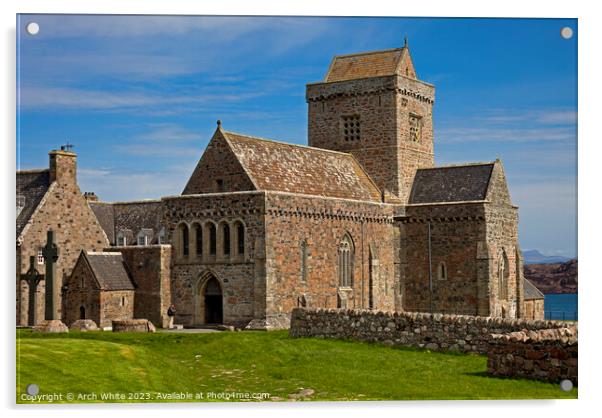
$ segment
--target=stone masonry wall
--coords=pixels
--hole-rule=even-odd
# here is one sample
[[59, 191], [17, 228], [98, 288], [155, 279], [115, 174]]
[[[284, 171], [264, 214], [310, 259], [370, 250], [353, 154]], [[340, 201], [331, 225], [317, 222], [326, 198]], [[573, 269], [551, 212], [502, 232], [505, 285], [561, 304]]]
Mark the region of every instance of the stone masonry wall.
[[134, 318], [147, 319], [157, 326], [166, 327], [168, 323], [167, 310], [171, 302], [171, 261], [172, 249], [170, 245], [152, 245], [146, 246], [111, 247], [104, 250], [112, 252], [117, 251], [121, 252], [136, 287], [133, 312]]
[[[369, 308], [371, 301], [374, 309], [395, 310], [395, 290], [398, 285], [395, 274], [394, 233], [395, 226], [392, 221], [393, 208], [389, 205], [337, 199], [329, 199], [280, 193], [267, 193], [266, 200], [266, 272], [267, 316], [275, 328], [288, 326], [291, 311], [297, 306], [336, 308], [338, 301], [349, 308]], [[347, 234], [353, 242], [352, 258], [353, 286], [343, 288], [339, 280], [339, 250], [343, 237]]]
[[485, 208], [486, 230], [486, 252], [487, 258], [483, 257], [483, 262], [488, 264], [490, 282], [490, 294], [489, 315], [507, 317], [525, 317], [522, 311], [524, 298], [523, 292], [524, 286], [523, 259], [518, 240], [518, 208], [512, 205], [501, 161], [496, 161], [492, 174], [487, 198], [490, 202]]
[[[187, 183], [182, 194], [185, 195], [205, 193], [219, 193], [227, 191], [248, 191], [255, 190], [256, 188], [235, 156], [220, 129], [218, 129], [203, 154], [195, 169]], [[217, 184], [219, 180], [222, 184]]]
[[[59, 258], [56, 265], [58, 282], [55, 290], [57, 299], [61, 300], [60, 290], [65, 280], [69, 277], [81, 250], [92, 251], [99, 251], [109, 245], [106, 235], [87, 203], [77, 184], [76, 177], [76, 154], [60, 151], [51, 151], [50, 156], [50, 178], [55, 179], [39, 206], [23, 230], [17, 246], [17, 286], [18, 292], [17, 325], [28, 325], [28, 287], [25, 281], [19, 281], [19, 274], [25, 274], [29, 267], [29, 256], [36, 256], [46, 243], [48, 230], [52, 229], [55, 234], [55, 241], [59, 250]], [[38, 286], [37, 320], [44, 320], [44, 300], [45, 284], [42, 280]], [[45, 263], [35, 265], [41, 274], [45, 274]], [[63, 310], [59, 302], [59, 311]]]
[[[308, 137], [310, 146], [352, 153], [375, 181], [380, 188], [399, 201], [405, 203], [411, 187], [416, 168], [433, 166], [434, 162], [432, 108], [434, 101], [434, 87], [421, 81], [402, 76], [384, 76], [329, 83], [313, 83], [307, 85], [306, 98], [308, 105]], [[359, 116], [360, 126], [360, 139], [351, 141], [344, 139], [344, 116]], [[420, 127], [420, 137], [417, 141], [410, 137], [410, 117], [418, 117]]]
[[[167, 238], [173, 247], [171, 296], [177, 310], [175, 322], [187, 325], [200, 325], [205, 323], [204, 286], [211, 277], [215, 277], [220, 284], [223, 298], [223, 323], [244, 326], [252, 320], [265, 318], [265, 280], [264, 205], [264, 192], [237, 192], [231, 193], [191, 195], [163, 199], [165, 205], [164, 216], [164, 224], [168, 232]], [[238, 254], [235, 225], [244, 224], [244, 253]], [[203, 247], [202, 254], [197, 254], [195, 225], [201, 225], [203, 233]], [[230, 254], [224, 254], [223, 227], [227, 223], [230, 228]], [[189, 255], [183, 255], [182, 228], [189, 228]], [[216, 227], [216, 254], [210, 254], [210, 236], [209, 229], [212, 224]]]
[[126, 320], [133, 319], [134, 315], [135, 297], [134, 291], [130, 290], [121, 290], [119, 291], [104, 291], [100, 292], [100, 304], [101, 308], [100, 313], [100, 327], [111, 327], [113, 320]]
[[564, 379], [569, 379], [574, 385], [578, 385], [578, 344], [576, 328], [566, 328], [564, 329], [550, 329], [538, 331], [524, 331], [493, 335], [488, 352], [488, 373], [497, 376], [530, 378], [552, 382], [558, 382]]
[[80, 308], [83, 307], [85, 311], [85, 319], [91, 319], [99, 326], [101, 320], [100, 303], [100, 290], [88, 265], [81, 257], [76, 264], [71, 275], [65, 283], [67, 290], [63, 295], [63, 320], [66, 325], [70, 327], [74, 322], [80, 319]]
[[[431, 232], [431, 261], [433, 290], [432, 295], [432, 312], [447, 314], [487, 315], [489, 289], [487, 280], [478, 280], [483, 273], [479, 257], [479, 243], [484, 243], [486, 231], [483, 204], [465, 204], [413, 205], [406, 207], [406, 218], [402, 220], [400, 227], [401, 240], [400, 263], [400, 290], [402, 297], [402, 310], [413, 312], [431, 312], [431, 296], [429, 286], [429, 221]], [[440, 274], [443, 267], [445, 275]]]
[[483, 317], [400, 312], [325, 309], [294, 309], [292, 313], [290, 332], [291, 337], [319, 337], [355, 340], [373, 342], [381, 342], [389, 345], [414, 347], [435, 350], [451, 350], [484, 354], [488, 352], [492, 339], [492, 334], [503, 334], [522, 330], [533, 331], [566, 327], [565, 323], [553, 321], [532, 321], [520, 319], [510, 319]]
[[523, 317], [526, 319], [530, 319], [543, 320], [545, 312], [544, 311], [544, 299], [531, 299], [529, 300], [525, 300], [523, 305], [524, 307]]

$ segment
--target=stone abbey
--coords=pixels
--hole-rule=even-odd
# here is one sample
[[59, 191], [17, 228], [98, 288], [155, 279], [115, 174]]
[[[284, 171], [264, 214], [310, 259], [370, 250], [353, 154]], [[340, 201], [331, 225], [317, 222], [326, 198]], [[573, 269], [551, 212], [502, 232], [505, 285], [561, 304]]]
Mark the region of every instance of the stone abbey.
[[[433, 107], [435, 102], [435, 86], [418, 78], [407, 44], [400, 48], [334, 57], [323, 81], [306, 85], [308, 112], [308, 147], [228, 131], [220, 123], [181, 194], [154, 200], [109, 203], [100, 201], [93, 193], [81, 193], [76, 182], [76, 154], [66, 150], [50, 152], [50, 169], [17, 172], [17, 325], [31, 325], [28, 283], [21, 278], [29, 269], [32, 255], [43, 272], [44, 258], [40, 256], [47, 230], [53, 229], [60, 254], [57, 264], [61, 318], [69, 325], [77, 319], [91, 319], [101, 326], [110, 326], [111, 320], [145, 318], [160, 326], [167, 326], [167, 307], [176, 305], [176, 323], [191, 326], [226, 324], [253, 329], [288, 328], [292, 309], [298, 307], [364, 309], [538, 319], [543, 317], [543, 295], [523, 277], [523, 261], [518, 241], [518, 209], [511, 200], [501, 161], [437, 167], [434, 163]], [[37, 318], [44, 318], [44, 281], [37, 288]]]

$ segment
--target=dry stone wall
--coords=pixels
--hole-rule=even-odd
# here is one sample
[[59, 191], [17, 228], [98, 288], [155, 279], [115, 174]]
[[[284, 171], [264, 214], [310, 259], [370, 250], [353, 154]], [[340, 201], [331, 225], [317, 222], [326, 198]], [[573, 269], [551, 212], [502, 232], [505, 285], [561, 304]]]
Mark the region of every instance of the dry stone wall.
[[578, 341], [576, 328], [562, 328], [536, 331], [522, 331], [505, 334], [493, 334], [488, 353], [488, 373], [497, 376], [529, 378], [553, 382], [558, 382], [567, 378], [576, 386], [578, 382]]
[[554, 321], [532, 321], [528, 320], [422, 313], [328, 309], [295, 309], [292, 313], [290, 332], [291, 337], [317, 337], [358, 340], [372, 342], [379, 342], [395, 346], [406, 346], [441, 351], [447, 350], [487, 354], [492, 340], [492, 334], [504, 334], [522, 330], [533, 331], [566, 327], [565, 323]]

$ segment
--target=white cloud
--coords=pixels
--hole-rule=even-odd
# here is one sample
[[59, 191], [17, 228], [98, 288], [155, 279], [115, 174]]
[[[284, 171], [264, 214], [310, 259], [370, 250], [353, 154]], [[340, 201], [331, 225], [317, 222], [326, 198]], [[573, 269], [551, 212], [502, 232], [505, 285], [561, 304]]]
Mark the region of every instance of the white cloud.
[[[146, 37], [161, 35], [180, 35], [194, 33], [211, 33], [213, 38], [231, 39], [265, 27], [267, 23], [266, 18], [193, 16], [175, 16], [139, 15], [135, 16], [121, 15], [30, 15], [35, 17], [40, 26], [39, 38], [80, 38], [84, 37], [105, 38]], [[26, 24], [31, 18], [21, 20]]]
[[202, 139], [201, 133], [197, 131], [189, 130], [178, 125], [170, 123], [166, 123], [164, 124], [151, 124], [151, 130], [135, 137], [134, 139], [145, 141], [164, 142], [177, 142], [196, 141]]
[[577, 135], [576, 127], [577, 115], [575, 111], [564, 109], [544, 109], [525, 111], [513, 109], [489, 109], [481, 112], [477, 115], [466, 119], [447, 121], [444, 126], [436, 131], [436, 139], [449, 143], [474, 142], [534, 142], [538, 141], [551, 142], [576, 143]]
[[238, 94], [233, 92], [220, 94], [211, 93], [200, 95], [188, 95], [162, 94], [149, 91], [136, 92], [130, 91], [107, 91], [57, 87], [26, 87], [18, 90], [19, 100], [19, 106], [24, 109], [39, 108], [101, 109], [123, 109], [170, 105], [224, 103], [241, 102], [263, 95], [261, 91], [251, 92], [242, 92]]

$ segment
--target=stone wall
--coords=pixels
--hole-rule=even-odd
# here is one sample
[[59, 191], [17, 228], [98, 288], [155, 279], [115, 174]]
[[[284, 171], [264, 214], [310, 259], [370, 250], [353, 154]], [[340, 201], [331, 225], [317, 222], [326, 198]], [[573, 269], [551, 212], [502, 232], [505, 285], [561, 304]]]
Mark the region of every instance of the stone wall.
[[[414, 204], [406, 205], [405, 216], [400, 218], [401, 249], [400, 254], [400, 281], [403, 310], [414, 312], [430, 312], [512, 318], [524, 317], [523, 306], [523, 260], [518, 241], [518, 208], [512, 205], [507, 187], [501, 162], [495, 161], [486, 197], [484, 201]], [[431, 268], [433, 287], [432, 296], [429, 287], [429, 267]], [[431, 261], [429, 265], [429, 222], [430, 226]], [[443, 268], [447, 272], [444, 276], [440, 273]]]
[[99, 327], [108, 327], [112, 325], [112, 321], [119, 320], [128, 320], [133, 319], [133, 315], [135, 303], [135, 294], [133, 290], [117, 290], [113, 291], [104, 291], [100, 292], [100, 316]]
[[447, 350], [487, 354], [492, 340], [492, 334], [503, 334], [523, 330], [533, 331], [566, 327], [565, 323], [553, 321], [532, 321], [521, 319], [512, 319], [420, 313], [324, 309], [293, 309], [290, 332], [291, 337], [319, 337], [343, 339], [352, 339], [361, 341], [380, 342], [395, 346], [406, 346], [441, 351]]
[[518, 208], [512, 204], [501, 160], [496, 160], [493, 169], [486, 199], [491, 202], [485, 206], [486, 234], [486, 245], [482, 254], [487, 254], [487, 260], [483, 256], [482, 261], [487, 263], [489, 272], [490, 294], [489, 311], [488, 315], [507, 317], [523, 317], [524, 286], [523, 259], [518, 240]]
[[172, 249], [170, 245], [111, 247], [104, 250], [111, 252], [118, 251], [122, 253], [125, 262], [131, 275], [131, 279], [136, 287], [133, 312], [134, 318], [141, 318], [150, 320], [157, 326], [166, 327], [168, 323], [167, 310], [171, 302], [171, 259]]
[[[244, 326], [254, 319], [265, 319], [265, 269], [264, 217], [265, 198], [263, 192], [239, 192], [233, 193], [194, 195], [164, 198], [164, 221], [173, 250], [171, 296], [177, 310], [175, 321], [186, 325], [205, 325], [205, 301], [203, 293], [207, 282], [214, 277], [218, 280], [222, 293], [224, 323], [240, 326]], [[244, 227], [244, 249], [242, 253], [237, 252], [236, 226], [239, 221]], [[223, 229], [226, 224], [231, 228], [230, 253], [225, 255]], [[216, 227], [216, 251], [213, 255], [210, 250], [210, 226]], [[185, 227], [189, 232], [189, 243], [188, 254], [184, 255], [182, 231]], [[202, 229], [202, 254], [197, 251], [197, 224]]]
[[544, 311], [544, 299], [528, 299], [530, 300], [525, 300], [523, 305], [524, 307], [523, 318], [528, 319], [543, 320], [545, 312]]
[[[46, 243], [48, 230], [52, 229], [55, 234], [55, 241], [59, 250], [59, 257], [56, 264], [57, 282], [55, 289], [57, 300], [62, 300], [61, 287], [70, 275], [81, 250], [90, 251], [99, 251], [109, 244], [106, 235], [86, 201], [77, 184], [76, 175], [76, 154], [62, 151], [53, 151], [49, 153], [50, 163], [50, 179], [54, 181], [27, 224], [17, 242], [17, 325], [28, 325], [28, 287], [25, 281], [19, 281], [19, 275], [26, 273], [29, 267], [29, 256], [36, 256]], [[44, 319], [45, 293], [45, 284], [42, 280], [38, 285], [37, 306], [36, 314], [38, 322]], [[35, 265], [41, 274], [45, 274], [45, 263]], [[60, 316], [63, 308], [59, 302], [58, 307]]]
[[190, 178], [189, 179], [182, 194], [185, 195], [207, 193], [216, 193], [240, 191], [251, 191], [257, 189], [234, 154], [220, 129], [218, 129], [209, 143]]
[[558, 382], [568, 378], [574, 385], [578, 385], [578, 341], [576, 328], [565, 328], [563, 329], [551, 329], [536, 331], [523, 331], [506, 334], [493, 334], [488, 353], [488, 373], [497, 376], [529, 378], [553, 382]]
[[[484, 244], [486, 233], [483, 203], [466, 202], [453, 204], [411, 205], [406, 208], [406, 217], [402, 219], [400, 227], [401, 240], [400, 277], [403, 310], [411, 312], [434, 312], [446, 314], [480, 315], [487, 316], [489, 312], [489, 289], [488, 270], [480, 259], [479, 243]], [[433, 287], [432, 298], [429, 286], [429, 266], [431, 269]], [[429, 265], [429, 222], [430, 226], [431, 261]], [[440, 274], [443, 267], [445, 275]]]
[[[266, 193], [266, 291], [267, 297], [266, 315], [275, 327], [288, 326], [291, 310], [300, 306], [326, 308], [335, 308], [339, 305], [354, 309], [367, 308], [371, 305], [376, 309], [395, 310], [395, 290], [398, 286], [395, 274], [394, 231], [395, 227], [392, 220], [393, 209], [391, 205], [347, 200], [294, 195], [285, 193]], [[351, 254], [352, 286], [343, 286], [339, 278], [341, 269], [339, 250], [344, 236], [348, 236], [352, 243]]]
[[63, 296], [63, 320], [67, 326], [70, 326], [76, 321], [81, 319], [81, 308], [84, 309], [84, 319], [90, 319], [100, 326], [101, 318], [101, 313], [100, 290], [88, 265], [83, 258], [79, 258], [71, 274], [65, 283], [67, 289]]

